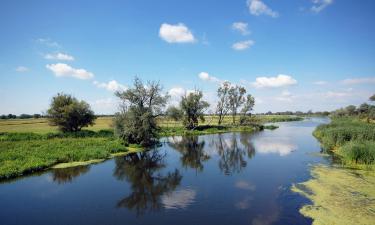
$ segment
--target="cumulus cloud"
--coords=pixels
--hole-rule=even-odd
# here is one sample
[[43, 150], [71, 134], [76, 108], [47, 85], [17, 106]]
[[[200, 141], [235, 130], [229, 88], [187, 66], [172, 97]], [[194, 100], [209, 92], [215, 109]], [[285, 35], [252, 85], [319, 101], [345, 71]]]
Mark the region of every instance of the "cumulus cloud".
[[248, 24], [243, 22], [236, 22], [232, 24], [232, 29], [239, 32], [243, 35], [247, 35], [251, 33], [250, 32], [248, 29]]
[[46, 68], [50, 70], [58, 77], [71, 77], [84, 80], [86, 79], [90, 79], [94, 77], [94, 74], [84, 69], [78, 69], [74, 68], [69, 65], [62, 63], [57, 63], [55, 64], [48, 64], [47, 63]]
[[237, 42], [232, 45], [232, 48], [235, 50], [239, 51], [247, 49], [255, 44], [256, 43], [252, 40], [247, 40], [245, 41]]
[[198, 74], [198, 76], [201, 80], [206, 81], [219, 83], [223, 82], [221, 80], [214, 76], [209, 75], [207, 72], [202, 72]]
[[278, 76], [274, 77], [257, 77], [255, 81], [251, 84], [256, 88], [271, 88], [284, 87], [292, 85], [297, 84], [297, 80], [296, 80], [289, 75], [279, 74]]
[[93, 84], [99, 88], [103, 88], [107, 90], [112, 92], [126, 90], [127, 88], [126, 86], [119, 83], [115, 80], [112, 80], [107, 83], [103, 82], [94, 81]]
[[52, 54], [46, 54], [44, 57], [45, 59], [54, 60], [72, 61], [74, 60], [74, 57], [70, 55], [62, 53], [56, 53]]
[[279, 16], [279, 13], [275, 11], [274, 11], [270, 8], [264, 3], [260, 0], [248, 0], [247, 3], [248, 9], [249, 7], [250, 14], [257, 16], [263, 15], [267, 15], [272, 17], [275, 18]]
[[333, 3], [333, 0], [312, 0], [313, 6], [311, 7], [311, 11], [312, 11], [316, 13], [318, 13]]
[[14, 70], [18, 72], [19, 72], [23, 73], [21, 72], [25, 72], [29, 71], [29, 68], [28, 68], [24, 66], [19, 66]]
[[346, 85], [363, 84], [375, 83], [375, 77], [366, 77], [364, 78], [351, 78], [343, 80], [340, 82]]
[[196, 40], [194, 36], [187, 26], [186, 26], [182, 23], [174, 24], [176, 25], [171, 24], [163, 23], [160, 28], [159, 33], [159, 37], [169, 43], [192, 43], [196, 41]]
[[186, 94], [186, 90], [184, 88], [180, 87], [174, 87], [170, 89], [168, 93], [172, 98], [177, 98], [185, 95]]

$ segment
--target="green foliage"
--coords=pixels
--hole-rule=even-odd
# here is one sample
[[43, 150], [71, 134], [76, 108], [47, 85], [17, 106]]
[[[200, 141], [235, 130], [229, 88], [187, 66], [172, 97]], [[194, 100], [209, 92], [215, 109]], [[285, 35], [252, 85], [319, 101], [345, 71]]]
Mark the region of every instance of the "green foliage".
[[48, 168], [56, 164], [77, 161], [85, 161], [93, 159], [104, 159], [109, 157], [111, 153], [122, 152], [127, 150], [117, 139], [99, 138], [55, 138], [46, 140], [44, 139], [37, 139], [41, 136], [35, 136], [36, 139], [32, 139], [30, 134], [27, 139], [23, 140], [20, 138], [17, 140], [5, 139], [0, 139], [0, 179], [9, 178], [26, 174]]
[[235, 124], [235, 121], [238, 110], [243, 104], [246, 100], [244, 96], [246, 94], [246, 90], [244, 87], [235, 85], [237, 86], [234, 86], [230, 87], [228, 94], [229, 94], [229, 106], [232, 116], [233, 124]]
[[93, 125], [96, 118], [93, 111], [90, 108], [89, 104], [83, 101], [79, 101], [75, 98], [70, 95], [62, 94], [64, 93], [60, 93], [56, 95], [58, 96], [53, 97], [50, 107], [47, 112], [50, 124], [54, 126], [58, 126], [59, 130], [66, 132], [75, 132], [79, 131], [84, 127], [91, 125]]
[[166, 114], [169, 118], [170, 118], [175, 121], [177, 121], [183, 118], [183, 114], [182, 110], [177, 107], [173, 106], [171, 106], [167, 109]]
[[134, 87], [122, 92], [116, 92], [116, 96], [119, 97], [122, 102], [121, 107], [121, 112], [117, 113], [113, 122], [115, 134], [122, 139], [125, 143], [132, 144], [139, 144], [143, 146], [149, 146], [155, 144], [158, 140], [158, 132], [159, 128], [156, 122], [156, 117], [160, 115], [164, 106], [165, 106], [169, 96], [165, 95], [162, 95], [162, 86], [157, 82], [148, 82], [146, 86], [139, 78], [135, 78], [134, 83]]
[[227, 81], [220, 85], [220, 86], [217, 91], [217, 96], [219, 100], [218, 101], [216, 109], [216, 113], [218, 116], [218, 125], [221, 125], [230, 108], [229, 101], [229, 92], [231, 84], [231, 83]]
[[357, 164], [371, 164], [375, 163], [375, 142], [373, 141], [352, 141], [345, 144], [340, 148], [339, 153], [344, 159], [344, 161], [351, 162]]
[[322, 144], [323, 148], [327, 150], [332, 150], [343, 158], [344, 162], [350, 163], [354, 162], [355, 163], [363, 164], [374, 163], [374, 158], [375, 152], [374, 148], [375, 144], [375, 124], [369, 123], [364, 122], [358, 119], [347, 117], [345, 118], [334, 118], [330, 124], [327, 124], [318, 126], [314, 132], [314, 136], [317, 137]]
[[209, 103], [205, 101], [202, 100], [204, 94], [200, 91], [196, 91], [192, 93], [191, 93], [186, 96], [183, 96], [180, 103], [180, 107], [183, 112], [183, 116], [184, 116], [183, 122], [184, 126], [188, 129], [193, 129], [198, 126], [199, 120], [204, 121], [204, 111], [209, 107]]

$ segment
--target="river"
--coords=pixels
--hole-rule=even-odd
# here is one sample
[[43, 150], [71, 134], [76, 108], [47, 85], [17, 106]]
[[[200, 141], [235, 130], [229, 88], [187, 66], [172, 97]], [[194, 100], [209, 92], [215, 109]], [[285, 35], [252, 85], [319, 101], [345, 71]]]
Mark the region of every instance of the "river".
[[330, 160], [317, 154], [320, 150], [319, 143], [311, 134], [317, 125], [328, 122], [327, 118], [315, 118], [296, 122], [277, 123], [280, 127], [275, 130], [267, 130], [253, 134], [247, 133], [231, 133], [184, 137], [163, 138], [161, 147], [149, 151], [115, 158], [99, 164], [63, 169], [56, 169], [0, 183], [0, 225], [21, 224], [142, 224], [165, 225], [234, 224], [238, 225], [247, 224], [260, 225], [311, 224], [312, 221], [299, 213], [299, 209], [310, 201], [301, 195], [291, 192], [290, 188], [292, 184], [308, 180], [310, 176], [310, 166], [319, 163], [328, 164]]

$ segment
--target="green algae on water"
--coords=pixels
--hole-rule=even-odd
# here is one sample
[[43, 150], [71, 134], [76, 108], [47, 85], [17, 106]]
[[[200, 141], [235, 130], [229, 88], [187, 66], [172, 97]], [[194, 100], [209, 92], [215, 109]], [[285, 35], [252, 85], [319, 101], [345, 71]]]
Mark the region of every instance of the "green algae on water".
[[313, 225], [370, 225], [374, 224], [375, 218], [375, 171], [356, 170], [344, 169], [346, 168], [329, 167], [320, 165], [312, 168], [312, 179], [306, 182], [297, 185], [293, 185], [292, 190], [305, 196], [311, 200], [313, 204], [303, 206], [300, 211], [304, 215], [313, 219]]

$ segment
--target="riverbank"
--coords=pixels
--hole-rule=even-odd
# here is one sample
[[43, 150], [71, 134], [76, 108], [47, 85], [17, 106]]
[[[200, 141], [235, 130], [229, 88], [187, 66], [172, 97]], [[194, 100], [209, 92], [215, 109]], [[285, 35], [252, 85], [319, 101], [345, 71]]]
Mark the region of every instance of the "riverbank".
[[[135, 145], [129, 146], [124, 145], [116, 138], [111, 130], [89, 131], [85, 130], [77, 133], [58, 133], [58, 132], [42, 134], [34, 133], [21, 133], [17, 132], [11, 133], [0, 133], [0, 179], [5, 179], [12, 178], [55, 167], [65, 167], [83, 165], [99, 162], [112, 157], [117, 154], [127, 154], [143, 150], [143, 148]], [[167, 128], [165, 127], [161, 129], [160, 134], [162, 136], [199, 135], [229, 132], [254, 132], [266, 128], [274, 129], [275, 126], [201, 126], [191, 132], [181, 127]]]
[[[8, 121], [1, 121], [0, 126], [2, 131], [8, 132], [0, 132], [0, 180], [12, 178], [51, 168], [55, 166], [62, 167], [85, 165], [102, 161], [112, 157], [116, 154], [128, 154], [137, 151], [142, 151], [141, 147], [136, 145], [128, 146], [123, 145], [114, 135], [113, 131], [109, 129], [104, 129], [98, 130], [98, 128], [110, 128], [111, 117], [103, 117], [98, 119], [95, 126], [77, 133], [61, 133], [56, 131], [41, 119], [20, 120]], [[172, 124], [165, 119], [159, 122], [161, 129], [159, 133], [161, 137], [174, 136], [199, 135], [233, 132], [254, 132], [266, 129], [277, 129], [276, 125], [262, 125], [254, 124], [247, 126], [235, 126], [230, 124], [229, 116], [222, 126], [212, 126], [207, 122], [193, 130], [187, 130], [180, 124]], [[261, 123], [295, 121], [299, 121], [303, 119], [302, 117], [288, 116], [260, 116], [255, 119]], [[206, 121], [214, 121], [216, 117], [208, 118], [207, 116]], [[21, 132], [31, 129], [36, 132]], [[31, 126], [36, 126], [33, 130]]]
[[348, 225], [354, 224], [371, 225], [375, 219], [375, 129], [375, 124], [366, 122], [354, 117], [347, 117], [345, 118], [333, 118], [331, 123], [318, 126], [313, 133], [315, 137], [319, 140], [324, 151], [332, 155], [334, 159], [333, 165], [318, 165], [313, 167], [311, 171], [312, 178], [305, 182], [292, 186], [292, 191], [299, 193], [311, 200], [312, 204], [303, 206], [299, 211], [305, 216], [313, 219], [313, 225], [333, 224]]
[[313, 134], [320, 142], [324, 150], [331, 153], [344, 165], [348, 167], [361, 168], [373, 168], [375, 163], [375, 123], [368, 123], [357, 118], [353, 117], [348, 117], [346, 118], [333, 118], [331, 123], [318, 126]]

